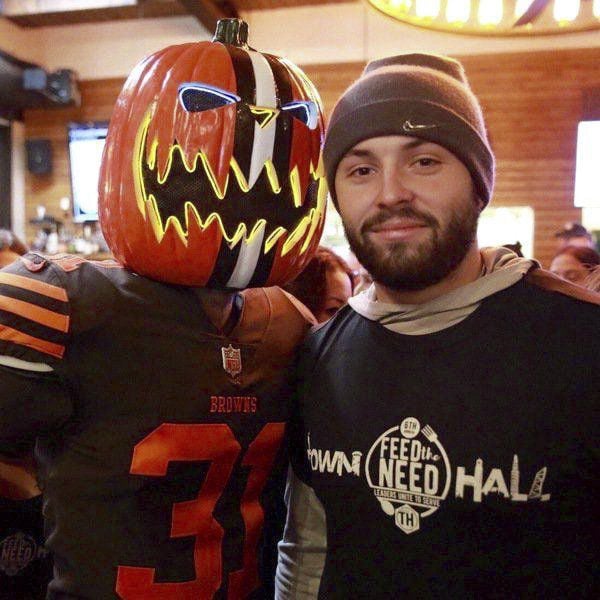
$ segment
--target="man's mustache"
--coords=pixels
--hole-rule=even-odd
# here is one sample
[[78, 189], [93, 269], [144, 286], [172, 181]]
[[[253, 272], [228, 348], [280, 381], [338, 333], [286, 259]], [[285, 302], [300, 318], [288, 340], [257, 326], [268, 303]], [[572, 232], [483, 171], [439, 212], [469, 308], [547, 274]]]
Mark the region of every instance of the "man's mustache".
[[364, 221], [360, 230], [362, 234], [367, 233], [369, 230], [394, 218], [401, 218], [415, 220], [426, 226], [436, 227], [440, 224], [434, 216], [411, 207], [407, 206], [399, 206], [401, 207], [383, 208], [376, 214]]

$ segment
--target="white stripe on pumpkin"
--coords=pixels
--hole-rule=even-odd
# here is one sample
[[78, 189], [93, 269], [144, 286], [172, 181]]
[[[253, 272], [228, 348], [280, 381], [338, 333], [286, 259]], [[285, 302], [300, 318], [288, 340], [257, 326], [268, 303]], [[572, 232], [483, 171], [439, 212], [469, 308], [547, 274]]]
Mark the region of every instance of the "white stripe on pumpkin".
[[[250, 188], [252, 188], [259, 176], [267, 160], [272, 160], [276, 129], [276, 119], [274, 119], [262, 129], [256, 122], [254, 126], [254, 140], [248, 182]], [[274, 75], [266, 58], [259, 52], [247, 51], [252, 63], [256, 85], [256, 106], [277, 109], [277, 99]]]
[[265, 231], [265, 223], [263, 222], [260, 228], [255, 233], [253, 239], [248, 243], [244, 238], [239, 242], [240, 249], [236, 265], [226, 285], [228, 288], [241, 289], [245, 288], [249, 283], [253, 275], [261, 253]]

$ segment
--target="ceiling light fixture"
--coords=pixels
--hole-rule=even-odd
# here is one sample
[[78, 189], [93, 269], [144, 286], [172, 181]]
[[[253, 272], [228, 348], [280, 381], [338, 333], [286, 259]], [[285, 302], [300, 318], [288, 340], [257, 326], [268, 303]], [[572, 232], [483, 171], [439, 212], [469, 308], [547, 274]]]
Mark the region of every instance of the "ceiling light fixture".
[[430, 29], [463, 34], [500, 36], [541, 35], [600, 29], [600, 0], [367, 0], [369, 4], [388, 16], [403, 22]]

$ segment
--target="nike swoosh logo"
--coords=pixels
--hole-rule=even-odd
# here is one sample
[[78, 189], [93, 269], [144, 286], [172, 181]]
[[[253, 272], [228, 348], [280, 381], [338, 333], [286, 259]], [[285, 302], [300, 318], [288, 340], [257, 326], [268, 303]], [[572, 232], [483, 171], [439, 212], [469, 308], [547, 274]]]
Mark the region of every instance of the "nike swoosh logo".
[[418, 130], [429, 129], [437, 128], [437, 124], [412, 124], [410, 120], [406, 120], [403, 125], [402, 129], [407, 132]]

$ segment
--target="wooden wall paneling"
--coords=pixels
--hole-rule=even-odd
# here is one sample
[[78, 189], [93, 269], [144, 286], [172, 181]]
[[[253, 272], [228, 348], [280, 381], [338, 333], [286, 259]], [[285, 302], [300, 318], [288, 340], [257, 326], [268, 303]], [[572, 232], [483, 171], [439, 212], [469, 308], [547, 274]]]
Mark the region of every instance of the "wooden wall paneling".
[[361, 73], [364, 67], [364, 63], [344, 63], [340, 64], [311, 65], [303, 67], [304, 70], [318, 90], [323, 104], [324, 110], [326, 116], [330, 113], [337, 99], [341, 94]]
[[[65, 196], [71, 197], [70, 179], [67, 140], [67, 129], [69, 121], [77, 122], [109, 120], [118, 95], [123, 85], [124, 79], [115, 79], [87, 81], [79, 82], [82, 96], [81, 106], [77, 108], [67, 108], [25, 111], [25, 138], [46, 138], [51, 140], [53, 155], [53, 169], [51, 175], [37, 176], [27, 172], [25, 189], [26, 197], [26, 237], [29, 242], [35, 237], [36, 229], [28, 222], [36, 216], [36, 206], [45, 205], [48, 214], [60, 220], [65, 220], [59, 205], [60, 199]], [[67, 220], [71, 219], [69, 214]]]
[[[480, 99], [497, 159], [497, 181], [492, 206], [530, 205], [535, 211], [534, 255], [547, 267], [557, 246], [553, 235], [567, 221], [580, 219], [581, 211], [573, 207], [576, 136], [577, 124], [589, 110], [590, 99], [595, 97], [591, 91], [600, 87], [600, 48], [501, 54], [459, 57], [464, 65], [474, 91]], [[46, 204], [49, 212], [58, 214], [58, 200], [65, 195], [70, 195], [66, 146], [66, 126], [69, 120], [100, 120], [109, 118], [123, 80], [81, 81], [82, 105], [80, 109], [31, 111], [25, 115], [26, 137], [46, 137], [52, 140], [55, 164], [54, 173], [46, 178], [37, 178], [28, 173], [26, 185], [27, 218], [33, 218], [36, 204]], [[362, 63], [308, 65], [303, 68], [319, 90], [327, 116], [339, 96], [364, 68]]]
[[556, 249], [554, 233], [570, 220], [581, 220], [581, 211], [573, 206], [577, 123], [584, 117], [584, 97], [590, 88], [597, 87], [600, 80], [600, 49], [578, 49], [576, 50], [461, 57], [474, 91], [480, 98], [498, 162], [496, 188], [493, 201], [494, 206], [527, 204], [533, 207], [535, 214], [534, 255], [547, 267]]

